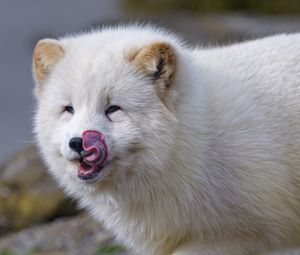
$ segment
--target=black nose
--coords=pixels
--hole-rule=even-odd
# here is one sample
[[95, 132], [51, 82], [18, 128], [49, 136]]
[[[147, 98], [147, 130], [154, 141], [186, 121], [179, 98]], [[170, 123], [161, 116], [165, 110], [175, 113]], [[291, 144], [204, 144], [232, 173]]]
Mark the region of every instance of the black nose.
[[83, 141], [82, 138], [78, 137], [73, 137], [75, 138], [70, 139], [69, 143], [69, 147], [73, 150], [79, 153], [80, 154], [83, 150], [83, 144], [82, 146]]

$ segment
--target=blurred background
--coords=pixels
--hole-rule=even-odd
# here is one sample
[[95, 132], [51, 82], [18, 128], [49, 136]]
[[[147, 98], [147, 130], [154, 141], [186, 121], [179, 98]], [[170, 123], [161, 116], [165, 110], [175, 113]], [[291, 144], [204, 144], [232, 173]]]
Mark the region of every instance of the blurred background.
[[41, 0], [0, 0], [0, 135], [2, 147], [0, 147], [0, 255], [31, 254], [127, 254], [122, 248], [114, 244], [113, 238], [91, 219], [77, 209], [74, 201], [67, 199], [47, 174], [33, 144], [32, 119], [34, 110], [33, 83], [31, 68], [32, 51], [36, 42], [43, 37], [58, 37], [108, 25], [133, 22], [148, 23], [165, 27], [177, 33], [191, 43], [195, 43], [203, 47], [223, 45], [278, 33], [300, 32], [300, 0], [142, 0], [77, 0], [67, 1], [53, 0], [49, 1]]

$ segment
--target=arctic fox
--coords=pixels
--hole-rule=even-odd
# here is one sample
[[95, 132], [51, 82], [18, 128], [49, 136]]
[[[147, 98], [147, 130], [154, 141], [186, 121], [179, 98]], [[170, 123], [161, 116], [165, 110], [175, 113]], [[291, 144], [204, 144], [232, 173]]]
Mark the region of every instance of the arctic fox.
[[58, 39], [43, 39], [36, 44], [33, 57], [33, 72], [36, 84], [37, 109], [35, 119], [35, 132], [42, 155], [51, 172], [67, 193], [78, 199], [81, 205], [115, 234], [117, 240], [137, 254], [150, 255], [236, 255], [256, 254], [300, 245], [300, 34], [283, 34], [224, 47], [203, 49], [186, 45], [176, 35], [157, 28], [137, 26], [120, 26]]

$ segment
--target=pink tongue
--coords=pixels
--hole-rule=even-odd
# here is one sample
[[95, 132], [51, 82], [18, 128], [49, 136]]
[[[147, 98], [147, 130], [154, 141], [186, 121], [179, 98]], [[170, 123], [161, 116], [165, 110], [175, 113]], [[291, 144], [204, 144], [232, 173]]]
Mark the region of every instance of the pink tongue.
[[82, 136], [83, 138], [83, 144], [84, 152], [83, 157], [85, 162], [90, 165], [102, 165], [106, 162], [107, 156], [107, 147], [105, 143], [103, 134], [97, 131], [93, 130], [86, 130], [88, 131], [84, 131]]

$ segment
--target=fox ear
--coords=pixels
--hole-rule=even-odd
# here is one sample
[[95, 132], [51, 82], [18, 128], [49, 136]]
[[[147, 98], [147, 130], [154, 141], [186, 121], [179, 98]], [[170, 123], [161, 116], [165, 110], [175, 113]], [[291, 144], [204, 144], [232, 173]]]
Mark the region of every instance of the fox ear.
[[64, 56], [64, 50], [59, 41], [52, 39], [42, 39], [36, 44], [33, 55], [33, 74], [39, 88], [47, 79], [48, 77], [56, 63]]
[[175, 76], [176, 58], [174, 50], [170, 44], [163, 42], [155, 42], [145, 46], [130, 57], [132, 60], [139, 69], [145, 74], [152, 79], [155, 85], [158, 96], [163, 100], [171, 93], [172, 85]]

